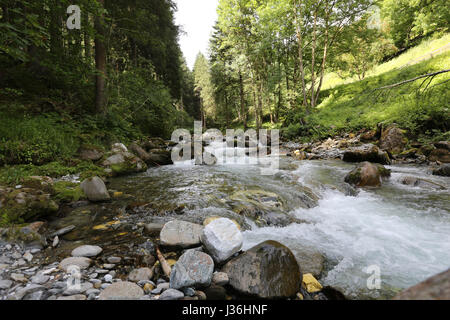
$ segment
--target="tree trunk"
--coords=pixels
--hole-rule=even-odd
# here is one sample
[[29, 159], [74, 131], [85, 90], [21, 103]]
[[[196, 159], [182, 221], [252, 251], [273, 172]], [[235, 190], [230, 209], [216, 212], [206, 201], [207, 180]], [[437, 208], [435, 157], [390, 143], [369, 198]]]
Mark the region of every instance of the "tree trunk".
[[[105, 35], [104, 18], [102, 13], [100, 16], [96, 17], [95, 22], [95, 27], [97, 34], [95, 40], [95, 59], [97, 72], [96, 79], [96, 100], [95, 105], [96, 109], [96, 113], [105, 113], [106, 96], [105, 92], [106, 82], [106, 56]], [[100, 4], [104, 7], [104, 0], [98, 0]]]
[[[307, 108], [306, 110], [308, 113], [307, 102], [306, 91], [305, 78], [303, 62], [303, 41], [301, 31], [301, 19], [302, 19], [301, 15], [301, 11], [297, 13], [297, 7], [296, 9], [297, 4], [299, 6], [299, 10], [301, 9], [300, 7], [301, 3], [300, 3], [296, 0], [294, 9], [296, 29], [296, 33], [298, 45], [298, 54], [299, 62], [300, 76], [302, 85], [303, 101], [303, 105]], [[300, 19], [298, 17], [299, 15]]]
[[244, 87], [242, 74], [240, 70], [239, 71], [239, 77], [240, 95], [240, 103], [242, 120], [244, 125], [244, 131], [248, 130], [247, 129], [247, 114], [245, 109], [245, 104]]
[[91, 41], [89, 33], [90, 23], [89, 18], [89, 13], [86, 12], [84, 16], [84, 34], [83, 32], [84, 40], [84, 47], [85, 61], [89, 63], [91, 62]]

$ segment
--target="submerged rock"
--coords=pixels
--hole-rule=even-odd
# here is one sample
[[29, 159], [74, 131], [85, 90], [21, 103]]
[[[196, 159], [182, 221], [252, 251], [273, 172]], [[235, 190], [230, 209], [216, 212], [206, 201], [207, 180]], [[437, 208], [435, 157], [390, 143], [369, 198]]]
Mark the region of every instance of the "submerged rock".
[[204, 245], [215, 261], [220, 263], [225, 261], [241, 249], [243, 242], [243, 237], [241, 232], [234, 222], [226, 218], [221, 218], [213, 221], [204, 228], [201, 240]]
[[387, 153], [382, 151], [376, 146], [372, 144], [367, 144], [357, 147], [350, 148], [345, 151], [343, 157], [343, 161], [348, 162], [366, 162], [379, 163], [384, 165], [391, 163], [390, 159]]
[[184, 248], [192, 247], [200, 245], [201, 241], [200, 240], [203, 229], [203, 226], [196, 224], [188, 222], [178, 220], [174, 220], [165, 224], [160, 234], [160, 239], [161, 245], [170, 246], [176, 246]]
[[445, 190], [447, 188], [446, 187], [434, 182], [430, 180], [415, 177], [407, 176], [400, 179], [400, 182], [405, 185], [409, 185], [413, 186], [426, 188], [437, 189]]
[[390, 170], [386, 169], [382, 165], [378, 165], [367, 162], [364, 162], [359, 165], [353, 170], [345, 177], [345, 182], [360, 187], [377, 187], [381, 186], [382, 181], [382, 177], [390, 177]]
[[205, 287], [210, 285], [214, 269], [214, 263], [212, 259], [208, 254], [199, 251], [189, 250], [183, 254], [173, 267], [170, 277], [170, 288], [179, 289], [189, 287]]
[[97, 202], [110, 200], [110, 196], [106, 187], [105, 184], [101, 178], [97, 177], [93, 177], [83, 181], [81, 184], [81, 188], [86, 196], [90, 201]]
[[431, 277], [424, 281], [416, 285], [405, 290], [394, 297], [394, 300], [450, 300], [450, 268], [448, 270], [436, 275]]
[[231, 286], [235, 289], [245, 294], [252, 295], [262, 298], [293, 297], [299, 291], [302, 280], [302, 274], [299, 266], [292, 252], [285, 246], [275, 241], [266, 241], [250, 249], [227, 263], [224, 267], [222, 271], [228, 274]]
[[433, 175], [441, 176], [445, 176], [449, 177], [450, 175], [450, 164], [445, 164], [440, 167], [433, 170]]

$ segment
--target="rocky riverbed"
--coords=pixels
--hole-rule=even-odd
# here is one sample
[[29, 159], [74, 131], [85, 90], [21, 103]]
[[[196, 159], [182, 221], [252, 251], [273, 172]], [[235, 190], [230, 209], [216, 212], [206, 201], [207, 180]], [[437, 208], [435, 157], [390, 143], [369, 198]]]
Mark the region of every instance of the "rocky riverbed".
[[[168, 157], [173, 144], [159, 139], [129, 145], [115, 144], [107, 154], [99, 154], [92, 150], [80, 150], [80, 155], [102, 165], [107, 175], [79, 181], [79, 176], [58, 177], [30, 177], [20, 185], [0, 187], [0, 207], [14, 223], [0, 229], [0, 299], [24, 300], [169, 299], [199, 300], [208, 299], [238, 299], [246, 297], [298, 299], [391, 298], [404, 289], [448, 268], [450, 261], [447, 238], [450, 233], [448, 164], [449, 142], [440, 142], [431, 147], [408, 142], [409, 150], [402, 133], [397, 127], [390, 127], [380, 132], [361, 132], [311, 144], [285, 143], [280, 148], [280, 168], [274, 176], [262, 177], [258, 166], [248, 166], [240, 160], [233, 164], [197, 167], [192, 161], [172, 164]], [[371, 291], [364, 287], [367, 278], [361, 270], [372, 263], [382, 268], [383, 289]], [[205, 150], [220, 159], [219, 145], [205, 146]], [[61, 194], [61, 182], [67, 192]]]

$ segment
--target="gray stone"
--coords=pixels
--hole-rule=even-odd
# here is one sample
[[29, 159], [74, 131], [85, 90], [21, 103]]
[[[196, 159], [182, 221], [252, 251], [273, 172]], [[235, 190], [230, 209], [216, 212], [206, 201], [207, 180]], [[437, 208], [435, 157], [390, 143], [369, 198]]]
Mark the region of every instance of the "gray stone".
[[145, 229], [146, 234], [151, 235], [158, 235], [161, 231], [164, 226], [164, 224], [153, 223], [149, 223], [144, 226], [144, 231]]
[[19, 290], [15, 293], [15, 296], [17, 300], [21, 300], [25, 295], [33, 293], [37, 291], [41, 291], [46, 289], [44, 286], [35, 284], [31, 284], [27, 286], [26, 287]]
[[205, 287], [210, 285], [214, 269], [214, 263], [211, 257], [205, 253], [196, 251], [189, 251], [182, 255], [172, 269], [170, 276], [170, 288], [179, 289], [186, 287]]
[[294, 297], [299, 290], [302, 280], [302, 274], [295, 258], [291, 251], [283, 245], [274, 241], [266, 241], [252, 248], [228, 262], [222, 270], [228, 274], [230, 280], [229, 284], [235, 289], [245, 294], [256, 296], [260, 298], [271, 298]]
[[162, 245], [171, 246], [175, 246], [185, 248], [192, 247], [200, 245], [200, 238], [204, 227], [200, 225], [178, 220], [174, 220], [165, 224], [160, 234], [160, 240]]
[[27, 278], [22, 274], [14, 273], [13, 272], [10, 276], [11, 279], [17, 282], [26, 282], [27, 280]]
[[128, 277], [129, 280], [133, 282], [137, 282], [143, 280], [149, 280], [153, 277], [153, 273], [152, 269], [148, 268], [138, 268], [140, 269], [135, 269], [131, 271]]
[[241, 232], [234, 222], [226, 218], [220, 218], [211, 222], [205, 227], [201, 238], [202, 242], [215, 261], [220, 262], [218, 263], [225, 261], [241, 249], [243, 242], [243, 237]]
[[168, 289], [162, 293], [159, 298], [159, 300], [178, 300], [184, 297], [184, 293], [175, 289]]
[[58, 237], [66, 234], [70, 232], [75, 229], [75, 225], [69, 225], [69, 226], [62, 228], [54, 232], [49, 235], [49, 238], [52, 238], [58, 236]]
[[84, 282], [79, 285], [71, 286], [71, 287], [66, 289], [63, 293], [63, 295], [68, 296], [79, 294], [86, 292], [88, 290], [93, 288], [93, 284], [89, 282]]
[[94, 295], [99, 295], [101, 291], [97, 289], [91, 288], [93, 289], [90, 289], [85, 292], [87, 296], [88, 295], [89, 296], [93, 294]]
[[229, 279], [227, 274], [223, 272], [216, 272], [213, 274], [212, 283], [217, 285], [219, 286], [223, 286], [229, 283]]
[[71, 254], [72, 254], [73, 257], [94, 257], [98, 255], [102, 252], [102, 248], [98, 246], [88, 245], [84, 245], [74, 249]]
[[61, 261], [61, 262], [59, 266], [60, 268], [67, 272], [69, 268], [69, 267], [74, 266], [78, 267], [81, 269], [85, 269], [89, 267], [92, 262], [92, 260], [88, 258], [84, 257], [70, 257]]
[[94, 178], [87, 179], [82, 182], [80, 186], [83, 191], [88, 199], [95, 202], [100, 201], [106, 201], [110, 199], [110, 196], [106, 187], [103, 181], [103, 180], [98, 177], [92, 177]]
[[31, 282], [35, 284], [43, 284], [47, 282], [50, 278], [48, 275], [44, 275], [41, 273], [39, 273], [32, 277], [31, 278]]
[[110, 274], [106, 274], [104, 278], [105, 282], [111, 283], [113, 279], [113, 278]]
[[121, 282], [117, 282], [109, 286], [103, 291], [100, 293], [99, 300], [137, 300], [144, 296], [144, 291], [139, 286], [134, 283], [130, 282], [123, 281]]
[[14, 281], [8, 280], [0, 280], [0, 290], [4, 290], [8, 289], [12, 286], [13, 282]]
[[121, 258], [120, 257], [116, 257], [112, 256], [113, 257], [108, 257], [107, 260], [110, 264], [116, 264], [121, 262]]
[[86, 296], [85, 295], [77, 294], [76, 295], [68, 296], [62, 296], [57, 298], [56, 300], [86, 300]]

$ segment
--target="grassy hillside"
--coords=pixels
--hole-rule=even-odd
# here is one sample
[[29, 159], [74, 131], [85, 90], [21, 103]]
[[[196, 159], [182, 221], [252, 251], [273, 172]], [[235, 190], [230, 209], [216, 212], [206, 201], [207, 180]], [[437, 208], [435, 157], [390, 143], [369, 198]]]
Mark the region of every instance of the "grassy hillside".
[[[398, 124], [403, 128], [407, 129], [411, 136], [420, 139], [449, 139], [450, 115], [449, 111], [450, 91], [450, 72], [435, 76], [430, 83], [422, 79], [388, 90], [374, 90], [381, 87], [401, 82], [425, 74], [450, 68], [450, 51], [445, 51], [430, 59], [410, 65], [404, 65], [410, 61], [421, 58], [424, 47], [431, 42], [425, 43], [384, 64], [378, 66], [372, 71], [372, 75], [361, 81], [357, 81], [341, 84], [325, 90], [321, 94], [321, 102], [313, 114], [307, 117], [307, 126], [302, 126], [294, 122], [283, 131], [287, 138], [298, 136], [310, 139], [324, 138], [345, 131], [354, 131], [364, 128], [375, 128], [377, 124], [381, 122]], [[433, 44], [440, 47], [446, 41], [450, 40], [448, 35]]]

